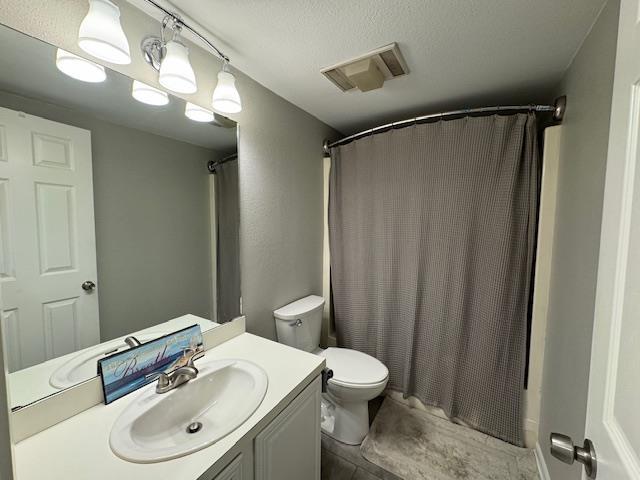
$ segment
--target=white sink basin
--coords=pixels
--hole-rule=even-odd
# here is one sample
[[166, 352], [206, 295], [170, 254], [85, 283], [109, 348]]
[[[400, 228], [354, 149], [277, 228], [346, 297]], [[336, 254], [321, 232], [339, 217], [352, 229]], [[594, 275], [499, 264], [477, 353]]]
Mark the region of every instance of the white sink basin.
[[[154, 463], [187, 455], [207, 447], [236, 429], [251, 416], [262, 402], [267, 390], [268, 378], [263, 369], [251, 362], [244, 360], [209, 360], [205, 357], [195, 363], [199, 371], [198, 377], [165, 394], [156, 394], [154, 383], [144, 388], [143, 392], [123, 411], [114, 424], [110, 437], [110, 445], [113, 452], [122, 459], [138, 463]], [[189, 434], [187, 427], [197, 421], [201, 426], [197, 432]]]
[[[99, 359], [116, 352], [130, 348], [124, 341], [124, 338], [122, 338], [92, 346], [82, 351], [68, 361], [64, 363], [53, 372], [50, 377], [49, 382], [52, 387], [61, 389], [68, 388], [84, 381], [91, 379], [97, 375], [97, 363]], [[156, 339], [167, 334], [171, 331], [153, 331], [155, 332], [136, 335], [136, 338], [143, 343]]]

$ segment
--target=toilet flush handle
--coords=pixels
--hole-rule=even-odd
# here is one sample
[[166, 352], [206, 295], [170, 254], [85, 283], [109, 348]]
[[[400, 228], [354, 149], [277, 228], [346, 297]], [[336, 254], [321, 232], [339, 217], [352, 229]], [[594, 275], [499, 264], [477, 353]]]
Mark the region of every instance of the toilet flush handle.
[[296, 327], [301, 327], [303, 323], [301, 319], [298, 319], [292, 323], [291, 326]]
[[327, 392], [327, 384], [330, 379], [334, 377], [332, 376], [334, 375], [332, 370], [328, 368], [324, 368], [321, 373], [322, 379], [322, 392], [325, 393]]

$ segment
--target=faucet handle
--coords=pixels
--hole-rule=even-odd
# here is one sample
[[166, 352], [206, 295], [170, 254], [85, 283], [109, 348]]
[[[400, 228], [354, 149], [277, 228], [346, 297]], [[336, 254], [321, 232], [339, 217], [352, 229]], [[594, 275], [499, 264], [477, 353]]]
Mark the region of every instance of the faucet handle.
[[145, 379], [147, 379], [153, 381], [158, 380], [158, 387], [165, 387], [169, 385], [170, 381], [169, 377], [166, 372], [162, 371], [164, 372], [156, 372], [149, 374], [145, 375]]
[[186, 360], [186, 366], [195, 368], [194, 361], [198, 359], [204, 357], [205, 353], [202, 346], [195, 348], [191, 348], [185, 351], [184, 356]]
[[166, 387], [170, 385], [170, 378], [166, 373], [162, 372], [158, 377], [158, 382], [157, 387], [161, 388]]

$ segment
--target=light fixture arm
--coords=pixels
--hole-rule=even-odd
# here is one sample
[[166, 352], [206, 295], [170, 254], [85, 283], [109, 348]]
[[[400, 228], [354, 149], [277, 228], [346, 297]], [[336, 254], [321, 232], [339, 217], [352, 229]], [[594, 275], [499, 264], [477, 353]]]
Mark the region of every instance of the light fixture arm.
[[222, 52], [206, 38], [196, 30], [185, 22], [176, 14], [166, 9], [154, 0], [145, 0], [145, 1], [164, 13], [166, 16], [163, 22], [163, 32], [168, 23], [167, 16], [173, 23], [173, 27], [179, 30], [183, 28], [186, 29], [208, 46], [217, 56], [225, 62], [230, 62], [229, 57]]

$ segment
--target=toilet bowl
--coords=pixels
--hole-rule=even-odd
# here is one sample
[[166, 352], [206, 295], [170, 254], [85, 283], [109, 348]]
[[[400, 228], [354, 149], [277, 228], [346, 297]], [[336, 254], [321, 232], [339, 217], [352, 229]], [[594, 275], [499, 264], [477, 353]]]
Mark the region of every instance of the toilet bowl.
[[[324, 431], [334, 438], [346, 444], [355, 445], [360, 444], [368, 433], [369, 427], [368, 401], [373, 399], [382, 393], [388, 382], [388, 370], [383, 364], [373, 357], [355, 350], [340, 348], [329, 348], [318, 353], [326, 359], [327, 367], [333, 371], [333, 377], [327, 381], [327, 390], [324, 401], [333, 405], [333, 409], [328, 408], [323, 419]], [[333, 420], [328, 416], [332, 414]]]
[[321, 427], [324, 432], [337, 440], [350, 445], [357, 445], [361, 443], [368, 432], [369, 426], [368, 402], [382, 393], [388, 381], [388, 371], [384, 364], [370, 355], [351, 349], [330, 347], [325, 350], [319, 348], [321, 326], [324, 301], [322, 297], [312, 295], [296, 301], [279, 309], [274, 312], [278, 341], [293, 347], [317, 354], [325, 358], [327, 368], [333, 371], [333, 377], [327, 381], [327, 392], [323, 394], [321, 414]]

